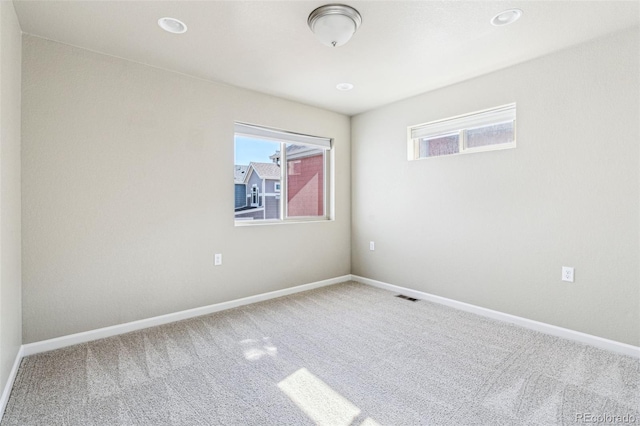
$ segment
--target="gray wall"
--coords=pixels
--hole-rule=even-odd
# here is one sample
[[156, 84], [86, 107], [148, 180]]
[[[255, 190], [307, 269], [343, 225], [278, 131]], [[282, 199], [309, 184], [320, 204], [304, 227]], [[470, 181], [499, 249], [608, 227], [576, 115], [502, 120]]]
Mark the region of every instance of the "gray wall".
[[[364, 113], [352, 118], [352, 273], [630, 344], [640, 345], [639, 197], [640, 83], [638, 27], [513, 67]], [[511, 103], [517, 102], [517, 149], [437, 158], [407, 162], [406, 126]], [[575, 267], [575, 283], [560, 281], [562, 265]], [[376, 251], [368, 251], [368, 241], [376, 241]]]
[[[350, 273], [350, 117], [265, 95], [192, 78], [26, 35], [23, 39], [23, 265], [24, 343], [65, 335], [271, 291]], [[335, 220], [317, 223], [234, 227], [233, 188], [234, 120], [335, 138]], [[213, 267], [214, 253], [223, 253], [224, 265]], [[245, 272], [248, 258], [259, 275], [248, 276]], [[301, 267], [290, 268], [294, 257]]]
[[275, 193], [275, 184], [280, 182], [280, 180], [276, 180], [268, 179], [265, 182], [265, 192], [267, 193], [271, 193], [271, 194]]
[[21, 32], [12, 2], [0, 1], [0, 393], [6, 382], [21, 344], [22, 323], [21, 298], [21, 220], [20, 161], [21, 127], [20, 123], [21, 105]]
[[247, 204], [246, 190], [246, 186], [243, 184], [234, 184], [235, 198], [235, 208], [242, 207], [246, 206]]

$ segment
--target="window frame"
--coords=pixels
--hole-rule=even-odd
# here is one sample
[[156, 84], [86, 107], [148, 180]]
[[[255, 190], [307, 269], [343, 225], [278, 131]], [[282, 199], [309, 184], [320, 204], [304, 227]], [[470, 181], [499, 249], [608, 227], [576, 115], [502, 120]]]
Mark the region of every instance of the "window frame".
[[[234, 154], [235, 152], [235, 137], [240, 136], [249, 137], [253, 139], [280, 143], [280, 156], [279, 160], [280, 168], [280, 190], [276, 191], [274, 185], [274, 193], [279, 194], [279, 219], [259, 219], [255, 220], [241, 219], [234, 219], [235, 226], [252, 226], [308, 222], [324, 222], [333, 220], [332, 215], [333, 194], [330, 177], [333, 164], [333, 139], [331, 138], [308, 135], [257, 125], [240, 122], [235, 122], [234, 133]], [[323, 186], [322, 190], [323, 202], [323, 214], [319, 216], [288, 216], [288, 196], [287, 156], [285, 147], [289, 144], [311, 146], [322, 150], [323, 160], [322, 170], [323, 174]]]
[[[407, 152], [409, 161], [422, 160], [466, 154], [500, 150], [516, 148], [516, 102], [496, 107], [452, 117], [411, 126], [407, 126]], [[467, 147], [467, 131], [492, 126], [513, 122], [513, 142], [492, 144], [475, 147]], [[420, 142], [424, 139], [436, 139], [442, 137], [454, 135], [458, 134], [458, 152], [444, 155], [420, 157]]]

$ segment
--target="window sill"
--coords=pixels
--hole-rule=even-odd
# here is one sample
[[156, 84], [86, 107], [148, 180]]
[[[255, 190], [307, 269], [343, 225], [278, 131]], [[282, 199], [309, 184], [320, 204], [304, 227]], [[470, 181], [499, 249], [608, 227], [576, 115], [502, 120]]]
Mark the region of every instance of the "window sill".
[[312, 223], [321, 223], [332, 222], [335, 220], [331, 218], [308, 218], [304, 219], [302, 218], [300, 219], [276, 220], [248, 220], [234, 221], [234, 226], [237, 227], [267, 226], [270, 225], [287, 225], [291, 224]]

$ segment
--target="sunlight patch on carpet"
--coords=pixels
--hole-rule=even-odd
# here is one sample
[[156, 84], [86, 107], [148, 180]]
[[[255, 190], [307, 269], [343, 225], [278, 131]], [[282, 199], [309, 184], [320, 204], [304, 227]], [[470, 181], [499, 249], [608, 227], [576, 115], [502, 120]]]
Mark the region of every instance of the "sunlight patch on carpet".
[[264, 356], [268, 356], [275, 357], [277, 354], [277, 347], [271, 343], [270, 337], [264, 337], [260, 340], [254, 339], [245, 339], [240, 342], [243, 347], [243, 352], [246, 359], [252, 361], [258, 360]]
[[[318, 425], [337, 426], [350, 426], [359, 414], [361, 410], [305, 368], [301, 368], [277, 384], [278, 387], [308, 416]], [[361, 425], [370, 426], [380, 426], [372, 418], [366, 418]]]

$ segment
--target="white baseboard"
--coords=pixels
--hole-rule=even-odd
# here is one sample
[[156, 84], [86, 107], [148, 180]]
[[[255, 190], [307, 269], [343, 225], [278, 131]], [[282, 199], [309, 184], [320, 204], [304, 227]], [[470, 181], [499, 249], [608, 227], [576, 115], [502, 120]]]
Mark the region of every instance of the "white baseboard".
[[[339, 277], [239, 299], [131, 322], [22, 345], [14, 369], [12, 378], [5, 387], [6, 399], [22, 357], [96, 340], [195, 317], [267, 300], [351, 280], [376, 287], [441, 304], [494, 319], [515, 324], [523, 327], [544, 333], [588, 344], [599, 348], [634, 357], [640, 358], [640, 348], [635, 346], [544, 323], [500, 312], [470, 304], [391, 284], [355, 275], [345, 275]], [[4, 392], [2, 402], [6, 403]]]
[[6, 382], [0, 399], [0, 420], [2, 419], [5, 409], [9, 399], [10, 395], [21, 361], [24, 356], [23, 351], [23, 346], [21, 346], [18, 351], [15, 358], [14, 363]]
[[583, 343], [602, 349], [636, 358], [640, 358], [640, 347], [635, 346], [564, 328], [541, 322], [493, 310], [411, 289], [394, 285], [379, 281], [354, 275], [350, 277], [354, 281], [402, 294], [412, 297], [429, 301], [448, 306], [453, 308], [487, 317], [505, 322], [512, 323], [530, 329], [547, 334]]
[[27, 344], [22, 345], [22, 356], [27, 356], [104, 338], [110, 337], [160, 325], [187, 319], [233, 308], [263, 301], [347, 281], [351, 279], [350, 275], [343, 276], [275, 291], [192, 309], [107, 327]]
[[22, 345], [17, 354], [11, 371], [3, 390], [0, 402], [0, 420], [2, 419], [22, 358], [31, 355], [143, 329], [212, 313], [331, 285], [351, 280], [420, 299], [426, 300], [494, 319], [514, 324], [547, 334], [579, 342], [620, 354], [640, 358], [640, 348], [635, 346], [544, 323], [500, 312], [470, 304], [355, 275], [344, 275], [344, 276], [234, 300], [164, 315], [79, 333], [38, 342]]

